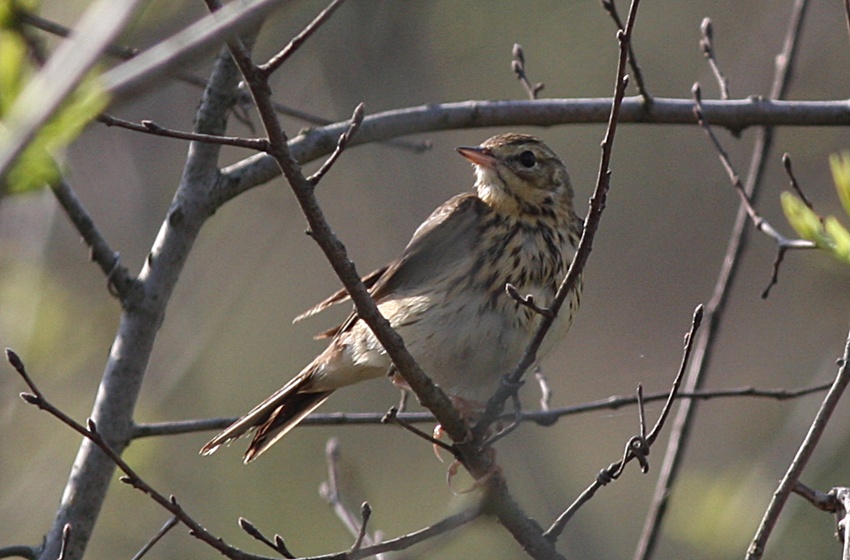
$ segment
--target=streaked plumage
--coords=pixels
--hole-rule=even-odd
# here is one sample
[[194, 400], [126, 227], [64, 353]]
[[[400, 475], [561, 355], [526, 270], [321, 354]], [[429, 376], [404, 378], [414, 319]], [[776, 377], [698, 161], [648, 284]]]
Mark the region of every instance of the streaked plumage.
[[[572, 188], [564, 164], [544, 143], [532, 136], [514, 133], [494, 136], [476, 148], [458, 148], [459, 153], [474, 163], [476, 178], [475, 191], [456, 196], [437, 208], [416, 231], [400, 258], [363, 279], [383, 314], [401, 335], [407, 347], [427, 375], [451, 395], [471, 401], [485, 401], [495, 390], [501, 378], [516, 365], [541, 320], [540, 314], [514, 301], [504, 290], [509, 282], [523, 295], [532, 294], [538, 306], [548, 306], [573, 257], [581, 229], [581, 221], [574, 212]], [[365, 380], [385, 376], [392, 364], [366, 324], [353, 313], [342, 325], [324, 334], [332, 338], [329, 347], [287, 384], [206, 444], [200, 452], [208, 454], [235, 438], [255, 430], [244, 460], [248, 463], [262, 453], [329, 397], [334, 390]], [[540, 356], [566, 332], [580, 296], [576, 289], [563, 309]], [[342, 290], [301, 316], [311, 315], [348, 298]]]

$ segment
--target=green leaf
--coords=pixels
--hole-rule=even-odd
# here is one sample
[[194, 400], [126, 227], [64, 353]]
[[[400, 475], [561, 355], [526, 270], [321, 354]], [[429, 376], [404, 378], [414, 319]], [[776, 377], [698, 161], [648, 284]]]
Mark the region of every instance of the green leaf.
[[831, 252], [836, 258], [846, 263], [850, 264], [850, 234], [838, 220], [833, 216], [828, 216], [823, 224], [827, 235], [831, 238], [832, 242]]
[[801, 238], [814, 242], [819, 248], [832, 249], [832, 240], [827, 236], [822, 223], [818, 216], [810, 209], [796, 196], [790, 192], [785, 191], [781, 195], [781, 204], [786, 217], [789, 223]]
[[0, 30], [0, 51], [2, 55], [0, 59], [0, 117], [4, 116], [17, 97], [25, 80], [30, 74], [26, 59], [27, 48], [23, 40], [17, 33], [6, 30]]
[[830, 157], [830, 165], [839, 198], [843, 206], [846, 213], [850, 216], [850, 152], [844, 152], [840, 154], [832, 154]]
[[90, 74], [67, 99], [53, 117], [40, 131], [8, 172], [5, 193], [16, 194], [35, 191], [59, 179], [61, 171], [55, 160], [56, 156], [81, 134], [86, 125], [104, 109], [108, 101], [108, 97], [96, 74]]

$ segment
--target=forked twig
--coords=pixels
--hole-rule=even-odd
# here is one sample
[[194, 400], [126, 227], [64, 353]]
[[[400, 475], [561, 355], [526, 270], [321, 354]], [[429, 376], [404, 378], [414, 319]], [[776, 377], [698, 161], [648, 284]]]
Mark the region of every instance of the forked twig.
[[340, 156], [347, 146], [351, 138], [358, 130], [363, 120], [365, 111], [365, 104], [361, 102], [358, 104], [353, 112], [350, 122], [349, 127], [339, 136], [335, 150], [331, 154], [314, 174], [306, 179], [314, 188], [318, 183], [330, 169]]
[[811, 424], [810, 428], [773, 495], [754, 537], [748, 549], [746, 560], [757, 560], [761, 558], [768, 540], [788, 497], [795, 487], [834, 411], [850, 380], [850, 332], [848, 336], [838, 372], [832, 386], [825, 397]]
[[534, 100], [538, 99], [539, 93], [545, 86], [540, 81], [532, 85], [527, 76], [525, 68], [525, 61], [524, 52], [522, 46], [518, 44], [514, 44], [512, 51], [512, 59], [511, 68], [525, 89], [528, 94], [530, 99]]
[[756, 229], [774, 240], [777, 245], [778, 255], [774, 262], [772, 275], [768, 285], [762, 294], [763, 298], [767, 297], [772, 286], [776, 284], [778, 277], [778, 270], [786, 251], [790, 249], [813, 249], [817, 246], [811, 241], [800, 239], [789, 239], [779, 232], [755, 210], [750, 196], [747, 192], [739, 176], [735, 170], [728, 155], [706, 119], [702, 109], [702, 102], [699, 84], [695, 84], [693, 88], [694, 104], [694, 111], [699, 124], [708, 135], [729, 178], [737, 192], [742, 204]]
[[[651, 107], [654, 101], [652, 95], [649, 93], [644, 81], [641, 69], [637, 61], [632, 45], [630, 43], [629, 48], [629, 62], [636, 87], [645, 107]], [[621, 19], [614, 0], [602, 0], [602, 6], [614, 21], [620, 31], [624, 31], [625, 27]]]
[[729, 86], [729, 81], [720, 69], [715, 57], [713, 42], [713, 27], [712, 20], [707, 17], [703, 19], [700, 27], [702, 38], [700, 41], [700, 46], [707, 61], [718, 82], [720, 93], [720, 98], [727, 101], [730, 97]]
[[[687, 368], [694, 342], [694, 337], [701, 324], [703, 316], [703, 306], [699, 305], [695, 310], [689, 332], [685, 335], [683, 355], [680, 366], [668, 395], [667, 400], [652, 430], [646, 435], [645, 430], [645, 422], [642, 407], [640, 415], [640, 435], [632, 437], [626, 445], [623, 458], [619, 461], [602, 470], [592, 484], [558, 517], [543, 535], [554, 543], [577, 511], [594, 496], [599, 489], [616, 479], [621, 475], [627, 463], [633, 460], [638, 460], [644, 473], [648, 470], [648, 464], [646, 458], [652, 445], [655, 441], [669, 414]], [[638, 389], [638, 401], [642, 402], [642, 388]]]
[[[167, 510], [189, 528], [192, 535], [211, 546], [226, 556], [233, 559], [256, 558], [228, 545], [220, 538], [214, 536], [188, 514], [178, 503], [174, 496], [167, 497], [160, 493], [141, 478], [113, 449], [99, 433], [93, 420], [89, 419], [87, 428], [78, 423], [47, 400], [27, 373], [24, 364], [15, 352], [10, 349], [6, 349], [7, 360], [22, 378], [32, 393], [21, 393], [21, 398], [26, 402], [50, 414], [97, 446], [125, 475], [120, 480], [150, 496], [154, 501]], [[66, 541], [63, 531], [63, 543]]]

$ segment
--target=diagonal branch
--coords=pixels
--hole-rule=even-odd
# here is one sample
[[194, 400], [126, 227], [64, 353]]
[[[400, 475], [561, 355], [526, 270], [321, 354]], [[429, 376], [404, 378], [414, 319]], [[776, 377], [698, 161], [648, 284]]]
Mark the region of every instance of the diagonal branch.
[[793, 490], [814, 450], [829, 420], [850, 380], [850, 334], [849, 332], [843, 355], [839, 361], [840, 367], [833, 384], [823, 401], [811, 424], [810, 428], [775, 492], [747, 552], [746, 560], [757, 560], [761, 558], [768, 540], [788, 497]]
[[[690, 330], [685, 337], [683, 355], [671, 389], [667, 394], [667, 400], [653, 428], [649, 434], [645, 434], [645, 424], [641, 407], [640, 421], [641, 435], [631, 438], [626, 446], [622, 460], [613, 463], [599, 473], [594, 481], [553, 523], [544, 535], [551, 540], [556, 540], [560, 535], [576, 512], [595, 495], [597, 491], [621, 475], [626, 465], [633, 460], [638, 460], [641, 464], [642, 471], [647, 473], [648, 467], [647, 456], [667, 418], [682, 382], [693, 348], [695, 336], [701, 324], [703, 316], [703, 306], [699, 305], [695, 310]], [[639, 387], [637, 400], [642, 405], [642, 391]]]
[[[695, 354], [683, 389], [689, 392], [699, 389], [703, 384], [715, 346], [716, 336], [732, 286], [740, 266], [742, 254], [748, 240], [747, 223], [749, 216], [743, 203], [738, 210], [712, 296], [707, 305], [705, 315], [706, 327], [701, 332], [695, 348]], [[693, 401], [684, 401], [680, 405], [675, 418], [667, 448], [643, 530], [634, 556], [634, 560], [645, 560], [651, 557], [658, 538], [669, 497], [684, 455], [686, 442], [693, 422], [696, 406]], [[783, 97], [787, 89], [807, 4], [806, 0], [797, 0], [789, 24], [782, 53], [778, 56], [771, 96], [773, 100]], [[772, 128], [766, 127], [758, 131], [753, 149], [748, 176], [744, 189], [750, 200], [754, 200], [762, 179], [765, 166], [766, 156], [772, 143]]]

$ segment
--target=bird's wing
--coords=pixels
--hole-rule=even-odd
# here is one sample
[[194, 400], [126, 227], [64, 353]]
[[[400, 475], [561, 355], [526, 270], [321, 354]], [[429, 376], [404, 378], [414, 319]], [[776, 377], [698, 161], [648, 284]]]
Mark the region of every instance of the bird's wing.
[[[373, 280], [373, 285], [367, 285], [374, 299], [379, 303], [397, 293], [415, 291], [420, 286], [430, 283], [455, 263], [470, 256], [477, 241], [477, 229], [480, 215], [486, 210], [486, 206], [474, 193], [465, 193], [454, 197], [439, 207], [418, 228], [399, 259], [375, 272], [382, 272], [373, 278], [371, 274], [366, 278]], [[333, 337], [349, 329], [358, 317], [354, 311], [342, 324], [321, 334], [316, 338]]]
[[[317, 314], [332, 306], [349, 300], [350, 298], [345, 287], [341, 289], [312, 307], [303, 312], [293, 319], [294, 324], [304, 319]], [[373, 286], [388, 269], [390, 265], [385, 265], [369, 274], [361, 279], [365, 286], [369, 289]]]
[[379, 302], [395, 293], [414, 290], [421, 285], [429, 283], [441, 275], [456, 262], [469, 258], [478, 240], [477, 230], [480, 216], [486, 211], [486, 206], [474, 193], [466, 193], [454, 197], [436, 209], [418, 228], [399, 259], [391, 264], [375, 285], [371, 292], [374, 299]]

